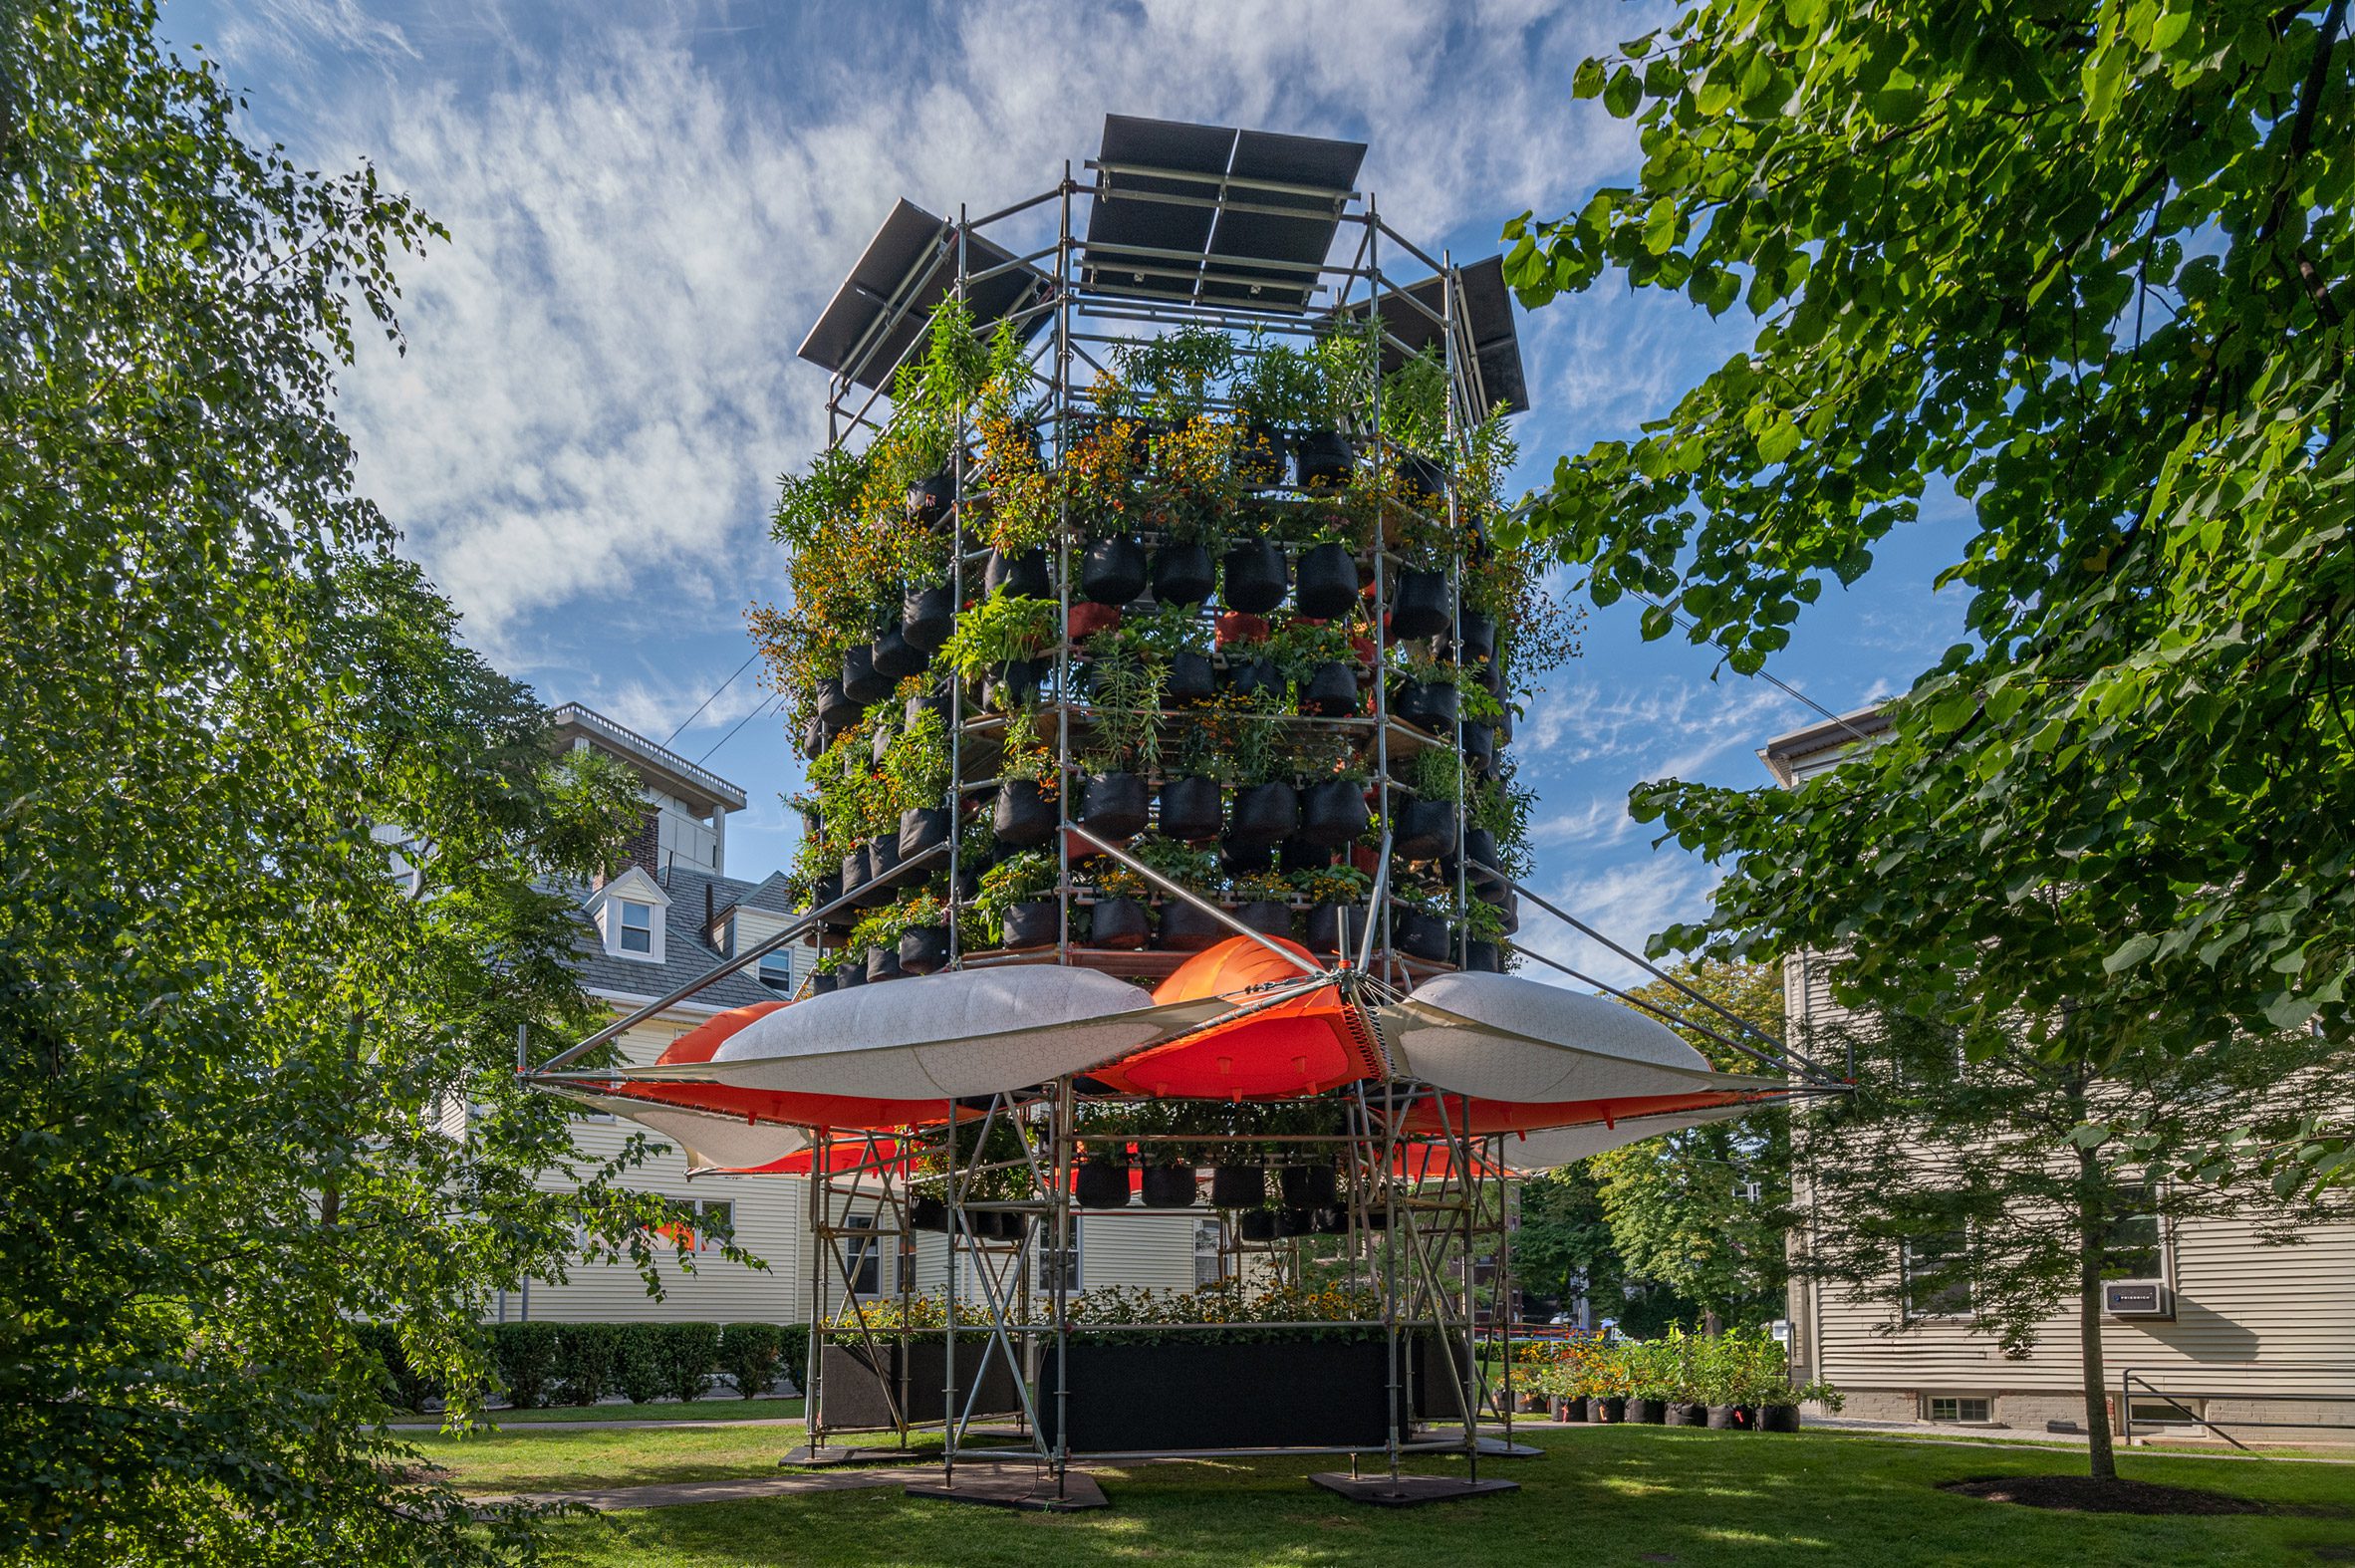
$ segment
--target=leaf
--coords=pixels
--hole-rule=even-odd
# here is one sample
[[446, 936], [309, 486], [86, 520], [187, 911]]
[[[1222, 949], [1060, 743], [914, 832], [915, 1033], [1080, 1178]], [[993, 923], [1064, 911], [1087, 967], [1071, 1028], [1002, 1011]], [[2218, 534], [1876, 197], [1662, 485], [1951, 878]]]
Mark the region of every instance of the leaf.
[[1590, 57], [1581, 61], [1573, 74], [1572, 95], [1575, 100], [1593, 99], [1604, 91], [1606, 80], [1606, 70], [1604, 60]]
[[1786, 414], [1778, 414], [1773, 422], [1758, 437], [1758, 451], [1762, 460], [1769, 464], [1782, 463], [1798, 448], [1801, 432]]
[[1622, 66], [1610, 79], [1604, 93], [1605, 108], [1613, 118], [1625, 119], [1634, 114], [1642, 100], [1642, 84], [1632, 68]]
[[2160, 936], [2146, 932], [2131, 937], [2103, 958], [2102, 967], [2106, 973], [2115, 974], [2145, 961], [2159, 948]]

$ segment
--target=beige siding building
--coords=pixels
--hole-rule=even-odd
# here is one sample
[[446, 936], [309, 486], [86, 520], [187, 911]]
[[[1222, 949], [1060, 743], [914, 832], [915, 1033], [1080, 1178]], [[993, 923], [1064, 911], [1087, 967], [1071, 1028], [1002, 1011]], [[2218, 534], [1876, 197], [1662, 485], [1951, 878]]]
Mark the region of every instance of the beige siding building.
[[[2114, 1425], [2130, 1414], [2135, 1433], [2200, 1434], [2162, 1395], [2245, 1440], [2355, 1440], [2355, 1405], [2313, 1399], [2320, 1392], [2355, 1396], [2355, 1224], [2314, 1227], [2294, 1246], [2267, 1244], [2247, 1220], [2186, 1219], [2169, 1223], [2158, 1236], [2156, 1315], [2107, 1314], [2101, 1336]], [[1947, 1422], [2043, 1429], [2048, 1423], [2082, 1425], [2081, 1369], [2074, 1309], [2042, 1326], [2036, 1349], [2024, 1359], [2007, 1359], [1991, 1336], [1973, 1332], [1967, 1302], [1956, 1299], [1908, 1316], [1891, 1302], [1857, 1300], [1822, 1282], [1794, 1280], [1789, 1299], [1790, 1349], [1801, 1378], [1826, 1380], [1847, 1395], [1846, 1416], [1870, 1420]], [[1878, 710], [1868, 709], [1776, 738], [1759, 753], [1779, 783], [1790, 788], [1825, 770], [1888, 727]], [[1799, 953], [1785, 960], [1786, 1016], [1800, 1033], [1835, 1019], [1825, 956]], [[2121, 1377], [2135, 1374], [2130, 1413], [2117, 1409]], [[2289, 1423], [2284, 1429], [2239, 1428], [2245, 1422]], [[1810, 1198], [1802, 1181], [1795, 1195], [1803, 1216]]]

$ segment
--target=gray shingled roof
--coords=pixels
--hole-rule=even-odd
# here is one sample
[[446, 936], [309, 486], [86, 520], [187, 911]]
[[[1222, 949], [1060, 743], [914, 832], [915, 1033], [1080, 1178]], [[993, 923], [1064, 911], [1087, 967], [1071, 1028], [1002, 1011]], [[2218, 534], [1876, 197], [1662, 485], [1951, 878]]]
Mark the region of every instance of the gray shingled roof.
[[[757, 884], [706, 874], [675, 864], [657, 881], [670, 900], [665, 912], [664, 962], [659, 964], [608, 955], [597, 927], [583, 910], [575, 948], [583, 985], [593, 990], [651, 999], [670, 993], [720, 962], [724, 955], [703, 940], [704, 885], [711, 885], [713, 910], [723, 912], [740, 904], [758, 910], [791, 914], [781, 874], [773, 874]], [[724, 977], [688, 998], [686, 1004], [721, 1009], [778, 997], [744, 970]]]

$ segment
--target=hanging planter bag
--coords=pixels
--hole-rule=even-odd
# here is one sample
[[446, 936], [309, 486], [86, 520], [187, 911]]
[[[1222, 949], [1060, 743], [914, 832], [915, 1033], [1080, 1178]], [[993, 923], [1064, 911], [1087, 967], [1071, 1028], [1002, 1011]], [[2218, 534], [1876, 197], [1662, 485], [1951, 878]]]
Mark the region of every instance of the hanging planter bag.
[[949, 826], [949, 814], [946, 808], [920, 808], [911, 807], [902, 812], [897, 844], [897, 858], [903, 862], [912, 860], [947, 840]]
[[821, 719], [813, 715], [802, 726], [799, 735], [799, 752], [805, 760], [815, 760], [823, 754], [826, 747], [827, 735], [825, 725]]
[[823, 972], [811, 975], [808, 982], [808, 994], [813, 996], [828, 994], [834, 991], [836, 987], [835, 975], [831, 972]]
[[1164, 701], [1173, 707], [1209, 701], [1216, 692], [1216, 671], [1206, 655], [1188, 652], [1179, 652], [1172, 656], [1164, 687]]
[[1493, 773], [1496, 745], [1496, 731], [1492, 724], [1466, 721], [1460, 727], [1460, 749], [1466, 763], [1483, 776]]
[[1305, 924], [1306, 944], [1312, 952], [1320, 954], [1351, 954], [1364, 930], [1365, 915], [1361, 908], [1327, 903], [1314, 906], [1308, 913]]
[[1313, 1233], [1314, 1219], [1312, 1211], [1302, 1207], [1284, 1206], [1275, 1211], [1275, 1235], [1279, 1240], [1303, 1236]]
[[1235, 475], [1244, 485], [1263, 488], [1281, 485], [1284, 470], [1285, 440], [1280, 432], [1264, 424], [1253, 423], [1246, 426], [1234, 454]]
[[1289, 1165], [1278, 1169], [1278, 1181], [1284, 1204], [1290, 1207], [1308, 1209], [1335, 1207], [1338, 1202], [1337, 1171], [1330, 1165]]
[[945, 925], [911, 926], [902, 932], [898, 947], [898, 957], [901, 968], [915, 975], [927, 975], [945, 968], [948, 957], [948, 931]]
[[1091, 1157], [1080, 1162], [1075, 1174], [1075, 1197], [1080, 1207], [1090, 1209], [1114, 1209], [1128, 1206], [1131, 1194], [1130, 1168], [1127, 1162]]
[[829, 678], [819, 683], [816, 699], [816, 713], [819, 721], [830, 734], [857, 722], [861, 715], [861, 705], [851, 700], [839, 678]]
[[1281, 547], [1263, 540], [1232, 545], [1225, 553], [1222, 563], [1221, 603], [1228, 609], [1256, 615], [1271, 611], [1282, 604], [1288, 591], [1286, 560]]
[[1455, 846], [1457, 817], [1454, 803], [1450, 801], [1409, 801], [1398, 811], [1393, 853], [1404, 860], [1434, 860], [1452, 852]]
[[1161, 951], [1200, 951], [1229, 938], [1233, 932], [1206, 912], [1183, 900], [1170, 899], [1162, 903], [1157, 945]]
[[1168, 544], [1156, 553], [1153, 563], [1152, 584], [1156, 601], [1166, 605], [1196, 606], [1208, 599], [1216, 585], [1212, 561], [1206, 548], [1199, 544]]
[[1009, 556], [993, 549], [988, 556], [984, 573], [984, 593], [993, 596], [1002, 593], [1041, 599], [1051, 597], [1052, 590], [1044, 551], [1032, 550]]
[[1392, 715], [1428, 732], [1442, 735], [1454, 725], [1457, 708], [1457, 689], [1442, 681], [1403, 682], [1398, 686], [1391, 705]]
[[941, 647], [953, 632], [955, 607], [951, 588], [944, 585], [920, 590], [909, 590], [904, 596], [901, 628], [903, 637], [911, 647], [929, 653]]
[[1501, 950], [1496, 943], [1474, 939], [1466, 944], [1464, 967], [1470, 971], [1496, 973], [1501, 972]]
[[1222, 822], [1222, 798], [1220, 788], [1214, 780], [1201, 777], [1184, 777], [1168, 780], [1162, 788], [1158, 831], [1167, 838], [1190, 842], [1213, 838], [1219, 833]]
[[1142, 1195], [1144, 1206], [1159, 1209], [1178, 1209], [1192, 1207], [1196, 1196], [1196, 1173], [1192, 1168], [1179, 1165], [1148, 1165], [1142, 1173]]
[[1265, 1206], [1267, 1196], [1265, 1169], [1256, 1165], [1218, 1165], [1211, 1170], [1210, 1206], [1226, 1209], [1254, 1210]]
[[1238, 697], [1248, 697], [1282, 686], [1282, 676], [1273, 660], [1264, 658], [1248, 658], [1227, 663], [1224, 670], [1228, 689]]
[[1148, 908], [1142, 902], [1130, 898], [1099, 899], [1092, 907], [1090, 946], [1122, 950], [1138, 950], [1147, 946], [1151, 936]]
[[926, 713], [937, 713], [946, 722], [949, 715], [949, 699], [944, 693], [935, 692], [909, 698], [904, 707], [904, 726], [913, 729]]
[[909, 1204], [909, 1225], [915, 1230], [945, 1233], [949, 1228], [949, 1213], [945, 1200], [936, 1196], [916, 1196]]
[[1312, 430], [1296, 435], [1293, 445], [1298, 482], [1301, 488], [1312, 492], [1345, 489], [1350, 482], [1355, 455], [1350, 441], [1336, 430]]
[[1017, 848], [1030, 848], [1047, 842], [1055, 832], [1059, 816], [1053, 803], [1046, 798], [1039, 783], [1029, 780], [1010, 780], [1000, 786], [992, 815], [992, 832], [1000, 843]]
[[1016, 905], [1008, 909], [1004, 915], [1002, 945], [1009, 949], [1031, 949], [1053, 945], [1058, 941], [1060, 928], [1060, 906], [1056, 901], [1046, 900]]
[[1350, 1227], [1350, 1217], [1347, 1208], [1330, 1207], [1316, 1209], [1314, 1223], [1316, 1233], [1324, 1235], [1346, 1235]]
[[843, 661], [842, 689], [849, 700], [862, 709], [891, 695], [895, 681], [881, 673], [874, 666], [871, 647], [860, 644], [846, 651]]
[[953, 474], [945, 469], [911, 483], [906, 493], [908, 516], [915, 521], [927, 526], [940, 522], [954, 498]]
[[1092, 543], [1083, 555], [1080, 587], [1083, 598], [1101, 605], [1124, 606], [1141, 596], [1148, 581], [1148, 562], [1142, 547], [1132, 538], [1118, 537]]
[[894, 626], [889, 628], [873, 642], [870, 650], [871, 663], [876, 672], [896, 682], [908, 676], [921, 673], [928, 665], [927, 653], [908, 643], [902, 627]]
[[1360, 587], [1357, 563], [1347, 547], [1339, 543], [1326, 543], [1313, 548], [1301, 556], [1296, 567], [1295, 605], [1301, 615], [1317, 619], [1333, 619], [1348, 615], [1359, 601]]
[[1459, 618], [1455, 653], [1458, 663], [1483, 664], [1493, 658], [1496, 624], [1489, 616], [1465, 608]]
[[864, 891], [872, 878], [869, 846], [861, 844], [843, 858], [840, 873], [844, 891], [851, 896], [855, 907], [865, 908], [874, 907], [884, 901], [883, 895]]
[[867, 980], [871, 983], [886, 981], [904, 977], [906, 973], [902, 965], [896, 948], [878, 948], [868, 954], [866, 969]]
[[1042, 661], [1031, 659], [1007, 660], [995, 666], [982, 691], [983, 706], [991, 711], [1002, 712], [1029, 705], [1037, 698], [1042, 672]]
[[1335, 850], [1355, 842], [1372, 820], [1363, 786], [1349, 779], [1336, 778], [1321, 781], [1307, 790], [1301, 800], [1300, 835], [1311, 844]]
[[1404, 569], [1392, 589], [1389, 630], [1393, 641], [1408, 641], [1438, 637], [1450, 632], [1454, 621], [1445, 575], [1434, 572]]
[[1316, 666], [1308, 682], [1300, 691], [1298, 706], [1302, 714], [1330, 717], [1347, 717], [1356, 711], [1359, 699], [1359, 688], [1355, 671], [1350, 665], [1340, 662], [1329, 662]]
[[880, 722], [871, 735], [871, 760], [878, 769], [885, 765], [895, 736], [888, 723]]
[[1418, 499], [1425, 510], [1435, 510], [1443, 505], [1446, 482], [1446, 471], [1440, 464], [1419, 453], [1408, 451], [1401, 454], [1399, 469], [1409, 496]]
[[899, 867], [898, 833], [896, 828], [878, 836], [869, 843], [870, 874], [884, 889], [897, 889], [905, 879]]
[[1393, 941], [1400, 950], [1415, 958], [1436, 962], [1446, 961], [1451, 947], [1447, 923], [1439, 917], [1418, 911], [1398, 907], [1393, 914]]
[[1146, 778], [1128, 771], [1089, 775], [1084, 781], [1080, 821], [1088, 830], [1105, 839], [1125, 841], [1145, 831], [1151, 820], [1152, 791]]
[[1267, 1242], [1275, 1239], [1277, 1231], [1277, 1216], [1273, 1208], [1261, 1207], [1243, 1211], [1238, 1217], [1239, 1238], [1245, 1242]]
[[1234, 913], [1238, 921], [1252, 929], [1267, 935], [1289, 938], [1292, 934], [1292, 910], [1286, 903], [1270, 900], [1256, 900], [1243, 903]]
[[[1463, 833], [1463, 858], [1468, 864], [1464, 872], [1473, 886], [1484, 886], [1494, 881], [1499, 873], [1489, 869], [1497, 865], [1498, 851], [1493, 833], [1486, 829], [1471, 827]], [[1443, 870], [1450, 876], [1454, 875], [1456, 861], [1453, 846], [1441, 856]]]
[[1336, 850], [1331, 847], [1314, 844], [1301, 832], [1295, 832], [1278, 847], [1277, 869], [1287, 876], [1303, 871], [1329, 868], [1335, 862]]
[[853, 955], [833, 971], [837, 990], [850, 988], [866, 983], [867, 973], [864, 955]]
[[1298, 800], [1296, 791], [1288, 783], [1272, 782], [1237, 790], [1230, 819], [1228, 838], [1240, 848], [1271, 848], [1299, 828]]

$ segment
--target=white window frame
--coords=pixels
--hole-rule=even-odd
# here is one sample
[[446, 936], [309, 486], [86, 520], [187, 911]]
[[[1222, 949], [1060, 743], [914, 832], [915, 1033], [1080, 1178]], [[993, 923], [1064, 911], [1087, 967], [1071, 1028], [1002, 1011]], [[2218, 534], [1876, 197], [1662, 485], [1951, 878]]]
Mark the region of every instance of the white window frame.
[[[844, 1215], [843, 1229], [866, 1234], [844, 1238], [841, 1262], [843, 1266], [835, 1281], [841, 1284], [847, 1298], [862, 1299], [877, 1297], [886, 1293], [883, 1265], [882, 1234], [879, 1228], [879, 1215], [871, 1211]], [[866, 1290], [858, 1287], [862, 1274], [872, 1271], [873, 1283]]]
[[[615, 901], [616, 951], [622, 956], [655, 962], [654, 906], [639, 900], [621, 899]], [[632, 933], [642, 931], [646, 941], [645, 948], [631, 946]], [[634, 925], [631, 919], [632, 912], [641, 912], [645, 917], [643, 925]]]
[[[1901, 1243], [1900, 1270], [1904, 1293], [1900, 1305], [1902, 1321], [1907, 1322], [1966, 1322], [1975, 1320], [1975, 1282], [1966, 1275], [1963, 1285], [1965, 1303], [1961, 1310], [1918, 1310], [1914, 1299], [1915, 1257], [1916, 1238], [1908, 1238]], [[1970, 1249], [1970, 1230], [1965, 1226], [1960, 1232], [1962, 1250], [1966, 1259]]]
[[696, 1222], [694, 1231], [696, 1242], [695, 1251], [713, 1250], [717, 1244], [709, 1240], [701, 1222], [705, 1216], [717, 1212], [724, 1216], [732, 1237], [734, 1220], [734, 1199], [697, 1198], [692, 1201]]
[[[779, 995], [791, 995], [798, 978], [793, 972], [792, 955], [788, 949], [778, 949], [762, 956], [753, 966], [756, 982]], [[768, 971], [772, 960], [783, 969], [783, 986], [773, 983]]]
[[[1067, 1293], [1076, 1294], [1085, 1291], [1084, 1230], [1082, 1216], [1074, 1214], [1071, 1218], [1071, 1246], [1067, 1249], [1059, 1249], [1068, 1254], [1069, 1277], [1065, 1287]], [[1051, 1237], [1043, 1227], [1034, 1248], [1033, 1277], [1034, 1289], [1051, 1292], [1055, 1287], [1050, 1271], [1059, 1250], [1052, 1245]]]
[[[1922, 1403], [1922, 1419], [1926, 1422], [1944, 1425], [1989, 1425], [1993, 1422], [1994, 1398], [1987, 1395], [1924, 1395]], [[1956, 1414], [1948, 1416], [1937, 1415], [1937, 1407], [1942, 1403], [1952, 1403], [1956, 1408]], [[1975, 1417], [1964, 1412], [1962, 1408], [1967, 1404], [1981, 1406], [1982, 1410]]]

